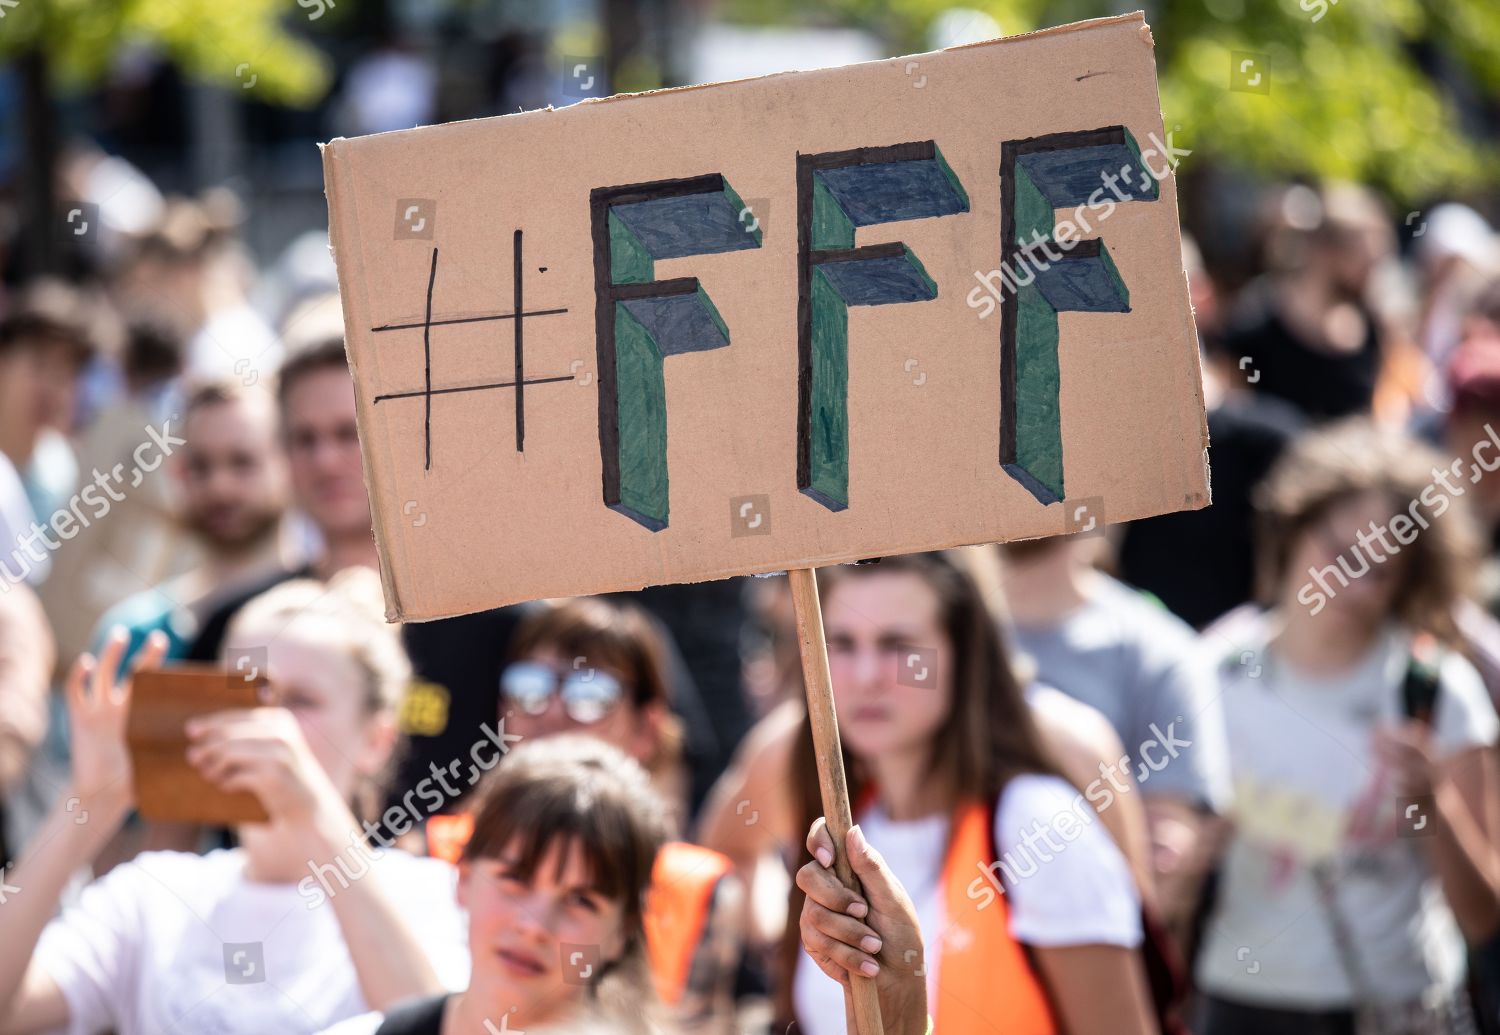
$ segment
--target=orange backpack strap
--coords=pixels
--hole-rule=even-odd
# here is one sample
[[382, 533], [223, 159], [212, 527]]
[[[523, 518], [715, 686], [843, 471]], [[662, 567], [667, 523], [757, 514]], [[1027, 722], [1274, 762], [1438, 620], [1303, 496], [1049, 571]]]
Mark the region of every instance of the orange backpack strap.
[[442, 859], [456, 865], [473, 832], [474, 820], [470, 813], [452, 815], [442, 814], [431, 815], [426, 822], [425, 831], [429, 856]]
[[934, 1030], [945, 1035], [1052, 1035], [1060, 1032], [1045, 990], [1022, 945], [1010, 933], [1008, 900], [1001, 890], [991, 830], [993, 810], [974, 801], [962, 803], [956, 811], [943, 876], [947, 929], [937, 945], [929, 944], [928, 952], [939, 951], [938, 992], [932, 1011]]
[[703, 847], [682, 842], [669, 842], [659, 851], [654, 865], [644, 918], [647, 954], [659, 997], [666, 1004], [675, 1005], [683, 995], [693, 957], [703, 936], [714, 891], [721, 878], [733, 868], [728, 857]]

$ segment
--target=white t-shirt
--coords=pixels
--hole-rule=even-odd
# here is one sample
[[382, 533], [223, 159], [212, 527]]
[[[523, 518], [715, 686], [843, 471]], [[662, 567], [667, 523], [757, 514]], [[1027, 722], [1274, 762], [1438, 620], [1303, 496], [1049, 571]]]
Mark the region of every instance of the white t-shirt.
[[[1384, 630], [1368, 654], [1344, 674], [1331, 678], [1313, 678], [1267, 651], [1260, 623], [1239, 633], [1240, 642], [1222, 672], [1236, 794], [1235, 831], [1197, 969], [1200, 986], [1235, 1001], [1308, 1009], [1346, 1008], [1355, 998], [1310, 867], [1320, 864], [1331, 874], [1337, 905], [1372, 993], [1392, 1002], [1417, 998], [1432, 986], [1451, 990], [1462, 977], [1464, 943], [1423, 854], [1417, 816], [1406, 825], [1392, 775], [1380, 762], [1371, 743], [1374, 729], [1402, 722], [1402, 686], [1410, 663], [1410, 635], [1394, 625]], [[1500, 722], [1477, 673], [1462, 657], [1449, 653], [1441, 667], [1433, 734], [1440, 756], [1495, 741]]]
[[[116, 868], [84, 890], [79, 900], [45, 928], [33, 959], [55, 980], [68, 1004], [70, 1023], [57, 1031], [74, 1035], [110, 1031], [123, 1035], [251, 1035], [319, 1032], [335, 1022], [368, 1011], [332, 905], [314, 883], [308, 896], [294, 884], [252, 883], [243, 878], [244, 854], [239, 849], [214, 851], [204, 856], [174, 852], [148, 852]], [[462, 989], [468, 980], [467, 923], [455, 900], [456, 870], [441, 860], [418, 858], [393, 849], [383, 851], [363, 880], [378, 877], [447, 988]], [[338, 877], [329, 875], [328, 885], [339, 894]]]
[[[994, 835], [1006, 867], [1003, 883], [1009, 899], [1010, 932], [1018, 940], [1036, 948], [1098, 943], [1134, 948], [1142, 941], [1139, 898], [1130, 869], [1089, 803], [1067, 782], [1054, 776], [1022, 775], [1007, 782], [996, 811]], [[910, 821], [891, 821], [876, 804], [858, 818], [867, 841], [880, 852], [913, 901], [924, 943], [929, 1000], [936, 1003], [941, 933], [946, 931], [945, 896], [940, 882], [951, 818], [943, 813]], [[793, 992], [797, 1018], [807, 1035], [845, 1035], [845, 1020], [842, 987], [824, 974], [803, 950], [797, 962]]]

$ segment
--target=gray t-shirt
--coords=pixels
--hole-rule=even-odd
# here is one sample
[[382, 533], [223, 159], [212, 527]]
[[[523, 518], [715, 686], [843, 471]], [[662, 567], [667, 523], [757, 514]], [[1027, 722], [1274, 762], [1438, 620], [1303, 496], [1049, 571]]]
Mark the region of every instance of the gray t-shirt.
[[[1387, 627], [1364, 659], [1338, 677], [1312, 677], [1266, 651], [1264, 625], [1255, 623], [1220, 670], [1229, 725], [1235, 790], [1234, 829], [1197, 970], [1203, 989], [1236, 1001], [1313, 1010], [1347, 1007], [1356, 1000], [1311, 869], [1315, 864], [1329, 873], [1335, 901], [1371, 995], [1390, 1002], [1415, 1000], [1430, 988], [1453, 989], [1463, 973], [1463, 940], [1421, 850], [1422, 816], [1406, 817], [1391, 774], [1374, 755], [1373, 731], [1403, 721], [1402, 688], [1410, 663], [1410, 635], [1397, 626]], [[1451, 652], [1441, 664], [1433, 737], [1442, 757], [1475, 745], [1494, 743], [1500, 723], [1474, 667]]]
[[1130, 756], [1129, 766], [1144, 795], [1173, 794], [1219, 811], [1228, 804], [1230, 787], [1227, 743], [1212, 658], [1198, 644], [1190, 627], [1134, 590], [1107, 576], [1097, 575], [1088, 602], [1050, 626], [1017, 625], [1013, 631], [1019, 648], [1036, 662], [1038, 680], [1099, 710], [1109, 719]]

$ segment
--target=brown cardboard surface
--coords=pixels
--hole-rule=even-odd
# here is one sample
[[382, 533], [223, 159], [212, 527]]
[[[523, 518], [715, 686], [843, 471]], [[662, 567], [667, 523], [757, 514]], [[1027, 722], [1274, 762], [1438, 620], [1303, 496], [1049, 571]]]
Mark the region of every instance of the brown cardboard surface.
[[[1139, 13], [913, 57], [602, 100], [549, 110], [330, 142], [322, 155], [364, 454], [390, 619], [427, 619], [527, 600], [811, 566], [948, 546], [1034, 537], [1208, 504], [1206, 437], [1195, 334], [1179, 252], [1175, 177], [1161, 178], [1156, 199], [1125, 200], [1091, 221], [1128, 293], [1129, 312], [1059, 311], [1056, 394], [1065, 495], [1051, 500], [1002, 468], [1002, 312], [971, 305], [978, 275], [1001, 267], [1003, 142], [1123, 127], [1142, 150], [1164, 140], [1150, 31]], [[595, 276], [600, 212], [630, 216], [634, 238], [678, 232], [673, 219], [645, 216], [630, 192], [591, 197], [597, 189], [689, 179], [673, 189], [721, 206], [718, 193], [694, 179], [718, 175], [743, 204], [737, 221], [760, 230], [759, 245], [654, 260], [654, 282], [696, 278], [729, 339], [712, 348], [703, 333], [651, 332], [658, 360], [668, 340], [687, 343], [660, 363], [665, 405], [668, 518], [664, 527], [610, 505], [601, 386], [619, 346], [620, 280]], [[799, 449], [820, 433], [804, 412], [798, 377], [807, 368], [799, 305], [809, 305], [800, 263], [799, 157], [880, 147], [839, 194], [840, 212], [889, 205], [881, 163], [923, 170], [932, 205], [947, 203], [925, 145], [934, 145], [965, 197], [966, 210], [858, 225], [852, 248], [901, 242], [935, 288], [936, 298], [847, 306], [847, 502], [802, 491]], [[842, 297], [892, 291], [874, 261], [921, 286], [897, 248], [858, 253], [870, 261]], [[636, 450], [640, 440], [621, 428], [621, 449]]]
[[258, 797], [248, 792], [225, 792], [206, 780], [186, 759], [188, 743], [184, 725], [190, 718], [222, 710], [254, 708], [262, 703], [265, 680], [243, 680], [216, 666], [183, 664], [166, 669], [139, 672], [133, 678], [126, 739], [130, 750], [137, 812], [149, 820], [229, 826], [247, 822], [267, 822], [268, 816]]

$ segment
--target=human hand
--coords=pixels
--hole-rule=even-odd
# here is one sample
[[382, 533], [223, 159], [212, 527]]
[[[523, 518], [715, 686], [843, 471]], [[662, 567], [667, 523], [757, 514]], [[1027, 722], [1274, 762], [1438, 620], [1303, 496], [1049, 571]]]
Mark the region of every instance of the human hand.
[[301, 727], [292, 712], [282, 707], [264, 707], [226, 710], [190, 719], [185, 726], [189, 741], [186, 759], [210, 782], [225, 791], [248, 791], [258, 798], [272, 821], [294, 825], [311, 823], [325, 809], [348, 811], [309, 747]]
[[886, 1035], [924, 1035], [928, 1012], [923, 947], [915, 910], [910, 898], [878, 852], [867, 844], [858, 826], [851, 827], [846, 842], [849, 861], [863, 888], [860, 894], [842, 885], [833, 868], [833, 840], [822, 817], [811, 826], [806, 844], [814, 858], [797, 872], [796, 883], [806, 894], [800, 921], [801, 938], [809, 955], [824, 973], [848, 988], [851, 972], [875, 979]]
[[133, 675], [159, 667], [167, 648], [166, 636], [154, 631], [136, 658], [129, 678], [115, 678], [129, 638], [124, 628], [116, 627], [110, 632], [99, 658], [85, 652], [74, 662], [64, 686], [70, 726], [73, 789], [82, 799], [117, 805], [122, 815], [134, 800], [132, 768], [126, 737]]
[[1443, 779], [1443, 772], [1438, 760], [1430, 726], [1426, 723], [1414, 720], [1406, 720], [1400, 725], [1377, 728], [1373, 735], [1373, 746], [1378, 759], [1391, 770], [1395, 778], [1397, 794], [1412, 797], [1432, 796]]

